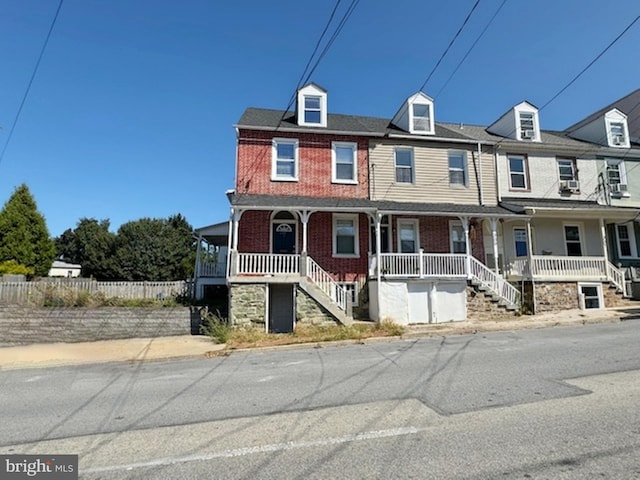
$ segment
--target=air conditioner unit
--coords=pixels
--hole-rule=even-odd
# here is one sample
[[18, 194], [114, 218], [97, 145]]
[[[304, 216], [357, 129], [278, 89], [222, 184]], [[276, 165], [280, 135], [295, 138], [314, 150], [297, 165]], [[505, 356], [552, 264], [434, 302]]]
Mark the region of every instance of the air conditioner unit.
[[626, 142], [624, 142], [624, 137], [621, 135], [615, 135], [612, 137], [612, 141], [613, 145], [622, 145]]
[[628, 193], [628, 185], [626, 184], [618, 183], [614, 183], [609, 185], [612, 194], [624, 195]]
[[565, 180], [560, 182], [560, 188], [563, 192], [564, 191], [576, 192], [580, 190], [579, 181], [575, 180]]
[[530, 139], [534, 138], [535, 134], [534, 130], [522, 130], [521, 133], [521, 137], [524, 139]]

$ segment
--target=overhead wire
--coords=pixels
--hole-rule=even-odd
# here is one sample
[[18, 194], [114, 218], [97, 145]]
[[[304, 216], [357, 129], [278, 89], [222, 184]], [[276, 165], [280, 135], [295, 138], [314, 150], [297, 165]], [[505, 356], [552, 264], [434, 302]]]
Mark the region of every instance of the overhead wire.
[[12, 123], [7, 139], [0, 155], [0, 164], [4, 158], [6, 152], [11, 140], [22, 111], [25, 104], [40, 64], [57, 20], [64, 0], [60, 0], [54, 16], [44, 42], [33, 70], [15, 117]]

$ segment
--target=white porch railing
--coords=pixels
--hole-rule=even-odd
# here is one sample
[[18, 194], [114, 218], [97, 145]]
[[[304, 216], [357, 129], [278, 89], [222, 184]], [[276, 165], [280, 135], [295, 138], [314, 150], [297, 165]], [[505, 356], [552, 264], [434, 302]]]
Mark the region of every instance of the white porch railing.
[[510, 275], [516, 277], [532, 278], [537, 280], [600, 281], [608, 281], [615, 285], [620, 291], [627, 295], [624, 273], [608, 261], [606, 257], [584, 256], [548, 256], [533, 255], [531, 259], [531, 265], [526, 257], [517, 258], [511, 264]]
[[492, 293], [502, 298], [512, 306], [520, 306], [521, 302], [521, 294], [519, 290], [512, 285], [501, 276], [496, 274], [495, 271], [491, 270], [475, 258], [470, 256], [471, 277], [481, 285]]
[[339, 308], [348, 313], [348, 298], [349, 292], [344, 288], [334, 281], [332, 277], [317, 264], [311, 257], [307, 257], [307, 262], [306, 267], [307, 273], [307, 277], [337, 304]]
[[226, 273], [226, 263], [212, 262], [201, 262], [199, 266], [198, 273], [200, 277], [225, 277]]
[[277, 254], [255, 253], [237, 253], [237, 274], [252, 275], [300, 274], [300, 255], [294, 254]]
[[[466, 254], [439, 254], [418, 252], [420, 253], [386, 253], [380, 255], [380, 272], [386, 277], [403, 277], [408, 278], [439, 277], [457, 277], [466, 278]], [[372, 256], [374, 262], [376, 257]], [[375, 268], [375, 262], [372, 267]]]

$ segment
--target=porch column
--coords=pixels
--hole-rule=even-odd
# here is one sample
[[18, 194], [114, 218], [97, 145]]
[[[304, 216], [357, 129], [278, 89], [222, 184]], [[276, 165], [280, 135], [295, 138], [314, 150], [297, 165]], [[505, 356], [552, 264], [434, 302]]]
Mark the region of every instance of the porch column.
[[603, 255], [607, 260], [609, 259], [609, 255], [607, 241], [606, 230], [606, 226], [604, 218], [600, 218], [599, 221], [601, 233], [602, 247], [603, 251]]
[[536, 272], [533, 264], [532, 257], [533, 256], [532, 249], [532, 242], [531, 221], [529, 218], [526, 222], [527, 244], [527, 253], [529, 268], [529, 273], [532, 280]]
[[231, 226], [230, 230], [231, 242], [231, 247], [228, 251], [228, 259], [227, 263], [228, 275], [236, 275], [238, 271], [238, 240], [239, 222], [243, 212], [244, 211], [233, 208], [231, 210]]
[[469, 217], [460, 217], [460, 218], [464, 232], [465, 237], [465, 241], [466, 257], [465, 261], [466, 273], [468, 279], [472, 278], [471, 277], [471, 247], [469, 233]]
[[191, 295], [194, 300], [198, 299], [198, 280], [201, 274], [201, 257], [202, 239], [202, 235], [199, 233], [197, 242], [198, 240], [196, 255], [196, 263], [195, 267], [194, 272]]
[[300, 264], [299, 268], [301, 276], [305, 277], [307, 276], [308, 236], [308, 222], [312, 212], [307, 210], [303, 210], [298, 212], [302, 225], [302, 247], [300, 257]]
[[496, 276], [500, 275], [499, 274], [498, 252], [497, 231], [497, 226], [499, 219], [497, 218], [491, 218], [489, 219], [492, 237], [492, 241], [494, 261], [494, 268]]
[[381, 222], [383, 215], [377, 211], [374, 218], [375, 230], [376, 260], [376, 264], [375, 275], [377, 279], [376, 302], [377, 300], [377, 316], [376, 321], [380, 322], [382, 320], [381, 311], [381, 285], [382, 281], [381, 270]]

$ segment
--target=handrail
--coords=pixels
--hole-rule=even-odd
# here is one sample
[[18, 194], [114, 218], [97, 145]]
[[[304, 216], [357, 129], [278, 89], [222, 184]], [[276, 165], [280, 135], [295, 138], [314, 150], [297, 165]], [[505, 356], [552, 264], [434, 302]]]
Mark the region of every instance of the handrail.
[[607, 260], [606, 265], [607, 276], [610, 282], [612, 283], [622, 292], [624, 296], [631, 296], [627, 290], [626, 285], [625, 276], [624, 272], [617, 268], [611, 263]]
[[307, 257], [307, 277], [337, 304], [339, 308], [346, 312], [348, 311], [348, 294], [347, 290], [334, 281], [332, 277], [317, 264], [311, 257]]
[[480, 283], [483, 287], [488, 289], [493, 293], [501, 297], [514, 306], [520, 306], [521, 302], [521, 292], [502, 277], [491, 270], [474, 257], [470, 256], [471, 277]]

